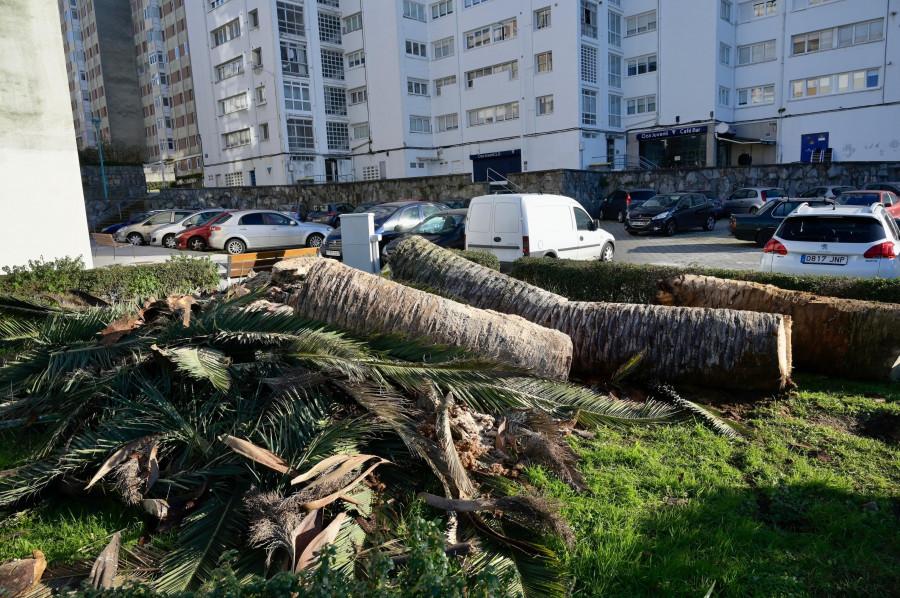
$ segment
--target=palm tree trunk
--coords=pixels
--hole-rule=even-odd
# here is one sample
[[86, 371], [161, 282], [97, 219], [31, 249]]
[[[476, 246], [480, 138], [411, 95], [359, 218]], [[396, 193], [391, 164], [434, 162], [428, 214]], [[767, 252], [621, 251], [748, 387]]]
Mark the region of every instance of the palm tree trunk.
[[412, 338], [427, 338], [434, 343], [465, 347], [485, 357], [526, 369], [538, 376], [556, 380], [567, 380], [572, 358], [572, 342], [565, 334], [539, 326], [519, 317], [479, 309], [389, 281], [383, 278], [354, 269], [334, 260], [321, 259], [308, 269], [301, 290], [289, 299], [297, 315], [345, 329], [360, 334], [382, 333], [399, 334]]
[[683, 275], [660, 282], [659, 304], [734, 309], [781, 314], [792, 317], [791, 336], [795, 364], [799, 369], [857, 379], [891, 381], [900, 378], [900, 308], [896, 305], [820, 296], [809, 293], [779, 289], [773, 286], [750, 282], [726, 280], [703, 276]]

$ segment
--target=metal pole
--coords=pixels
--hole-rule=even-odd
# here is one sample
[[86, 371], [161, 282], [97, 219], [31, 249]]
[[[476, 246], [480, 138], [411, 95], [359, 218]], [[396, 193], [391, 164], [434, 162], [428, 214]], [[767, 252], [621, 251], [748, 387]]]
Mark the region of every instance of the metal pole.
[[108, 195], [107, 184], [105, 176], [105, 170], [102, 149], [102, 141], [100, 131], [101, 117], [93, 117], [92, 121], [95, 127], [95, 136], [97, 141], [100, 161], [102, 182], [103, 182], [104, 199], [108, 199]]

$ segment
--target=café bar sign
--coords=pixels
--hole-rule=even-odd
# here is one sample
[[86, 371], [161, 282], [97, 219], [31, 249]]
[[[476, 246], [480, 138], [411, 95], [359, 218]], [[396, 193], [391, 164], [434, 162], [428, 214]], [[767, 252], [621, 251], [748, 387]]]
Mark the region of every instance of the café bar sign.
[[691, 135], [707, 133], [709, 127], [703, 126], [685, 127], [681, 128], [664, 130], [645, 133], [640, 133], [636, 135], [636, 140], [645, 140], [687, 135]]

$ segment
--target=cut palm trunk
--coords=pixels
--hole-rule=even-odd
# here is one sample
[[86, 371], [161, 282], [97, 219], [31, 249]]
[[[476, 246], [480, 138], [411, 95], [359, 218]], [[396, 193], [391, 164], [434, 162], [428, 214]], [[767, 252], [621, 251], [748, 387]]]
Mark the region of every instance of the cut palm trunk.
[[900, 379], [900, 309], [897, 305], [827, 297], [750, 282], [718, 279], [704, 276], [683, 275], [660, 282], [658, 297], [660, 304], [735, 309], [789, 315], [792, 319], [791, 334], [795, 367], [808, 371], [857, 379], [891, 381]]
[[485, 357], [528, 370], [539, 376], [556, 380], [567, 380], [572, 358], [572, 343], [567, 335], [540, 326], [518, 317], [475, 308], [442, 297], [407, 287], [344, 265], [336, 261], [322, 259], [310, 267], [301, 290], [290, 299], [297, 315], [362, 334], [382, 333], [403, 335], [412, 338], [426, 338], [435, 343], [466, 348]]
[[790, 384], [791, 359], [790, 320], [777, 315], [746, 313], [729, 310], [698, 310], [656, 306], [575, 302], [469, 261], [420, 238], [413, 237], [400, 244], [391, 258], [391, 271], [397, 278], [456, 297], [476, 307], [515, 314], [547, 327], [566, 333], [572, 338], [574, 351], [572, 375], [594, 381], [606, 381], [629, 359], [644, 351], [640, 366], [643, 373], [668, 381], [700, 385], [780, 391]]

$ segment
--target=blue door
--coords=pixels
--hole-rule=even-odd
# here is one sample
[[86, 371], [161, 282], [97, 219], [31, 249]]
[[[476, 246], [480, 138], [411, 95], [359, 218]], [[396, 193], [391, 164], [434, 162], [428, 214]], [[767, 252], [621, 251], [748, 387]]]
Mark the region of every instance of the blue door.
[[801, 135], [801, 162], [811, 162], [813, 153], [817, 149], [822, 149], [823, 151], [829, 147], [829, 132], [823, 132], [825, 133], [807, 134]]
[[518, 173], [522, 171], [521, 162], [521, 150], [513, 150], [490, 154], [470, 155], [473, 163], [473, 182], [480, 182], [503, 179], [510, 173]]

